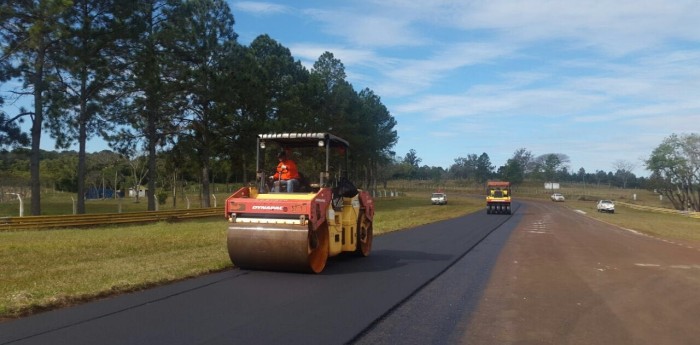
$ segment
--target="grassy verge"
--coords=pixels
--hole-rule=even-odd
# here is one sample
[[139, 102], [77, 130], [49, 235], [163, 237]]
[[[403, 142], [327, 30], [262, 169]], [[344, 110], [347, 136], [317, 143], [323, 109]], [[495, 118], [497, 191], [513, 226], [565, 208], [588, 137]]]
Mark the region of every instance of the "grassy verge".
[[596, 211], [596, 201], [589, 201], [567, 200], [565, 204], [570, 208], [584, 211], [587, 215], [600, 220], [626, 228], [634, 230], [657, 237], [687, 241], [693, 241], [700, 242], [700, 220], [673, 214], [652, 213], [633, 209], [618, 205], [616, 207], [615, 214], [600, 213]]
[[133, 290], [164, 282], [222, 269], [228, 267], [223, 219], [174, 224], [162, 223], [139, 226], [83, 230], [61, 230], [0, 233], [0, 274], [3, 278], [3, 283], [0, 287], [0, 316], [15, 316], [35, 310], [55, 307], [111, 293]]
[[[112, 294], [141, 289], [164, 283], [231, 267], [226, 247], [226, 220], [220, 218], [178, 223], [167, 223], [94, 229], [11, 232], [0, 233], [0, 318], [15, 317]], [[375, 199], [376, 207], [374, 230], [378, 234], [428, 223], [468, 213], [483, 207], [480, 199], [452, 197], [446, 206], [432, 206], [429, 201], [429, 193], [416, 193], [394, 199]]]

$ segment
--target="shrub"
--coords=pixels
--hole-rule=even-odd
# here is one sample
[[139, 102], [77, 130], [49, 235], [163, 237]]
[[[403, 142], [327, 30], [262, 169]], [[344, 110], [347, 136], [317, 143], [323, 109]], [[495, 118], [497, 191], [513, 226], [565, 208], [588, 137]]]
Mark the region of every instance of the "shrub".
[[159, 205], [164, 205], [166, 202], [168, 195], [167, 191], [161, 190], [156, 195], [158, 202]]

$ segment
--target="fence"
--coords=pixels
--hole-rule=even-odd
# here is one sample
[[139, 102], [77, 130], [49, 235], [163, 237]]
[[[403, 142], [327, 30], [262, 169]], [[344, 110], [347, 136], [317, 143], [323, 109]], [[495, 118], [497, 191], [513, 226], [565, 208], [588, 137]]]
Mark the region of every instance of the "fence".
[[224, 209], [220, 207], [218, 208], [207, 208], [183, 210], [154, 211], [98, 214], [72, 215], [36, 216], [14, 217], [0, 217], [0, 231], [31, 230], [42, 230], [56, 228], [73, 228], [90, 226], [124, 224], [127, 223], [147, 223], [161, 221], [176, 221], [193, 218], [198, 218], [220, 216], [223, 220], [224, 216]]
[[693, 218], [700, 219], [700, 212], [681, 211], [672, 209], [655, 207], [645, 206], [634, 204], [622, 202], [615, 202], [615, 204], [634, 209], [650, 212], [681, 215], [687, 216]]
[[401, 195], [402, 194], [404, 194], [398, 190], [394, 189], [386, 190], [388, 189], [384, 189], [380, 190], [379, 189], [375, 190], [372, 190], [368, 191], [373, 198], [386, 198], [397, 197]]

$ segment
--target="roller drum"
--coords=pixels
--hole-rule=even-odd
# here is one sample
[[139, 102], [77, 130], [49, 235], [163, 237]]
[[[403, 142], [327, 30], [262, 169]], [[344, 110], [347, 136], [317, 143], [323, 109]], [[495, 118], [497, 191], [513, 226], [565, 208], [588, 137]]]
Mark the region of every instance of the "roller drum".
[[328, 231], [322, 228], [317, 231], [310, 231], [307, 226], [283, 224], [238, 224], [234, 223], [228, 227], [227, 244], [230, 258], [234, 265], [241, 268], [251, 269], [308, 272], [319, 273], [324, 269], [328, 255]]

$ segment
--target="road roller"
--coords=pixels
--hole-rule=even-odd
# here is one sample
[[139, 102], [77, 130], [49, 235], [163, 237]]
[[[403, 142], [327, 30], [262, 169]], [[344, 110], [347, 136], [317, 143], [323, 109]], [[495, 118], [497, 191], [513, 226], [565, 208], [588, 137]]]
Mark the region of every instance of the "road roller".
[[[349, 142], [329, 133], [273, 133], [257, 135], [256, 182], [241, 188], [228, 197], [225, 203], [225, 215], [228, 219], [227, 242], [229, 256], [235, 266], [245, 269], [320, 273], [325, 268], [328, 258], [342, 254], [363, 257], [369, 256], [372, 247], [374, 206], [373, 200], [368, 192], [357, 188], [347, 177]], [[274, 181], [276, 161], [272, 161], [277, 152], [284, 152], [296, 161], [299, 173], [290, 193], [285, 188], [289, 181]]]
[[511, 187], [510, 182], [504, 181], [488, 181], [486, 185], [487, 214], [511, 214]]

